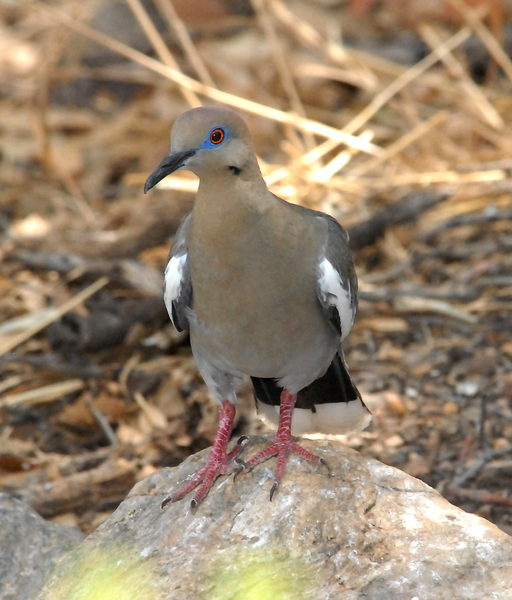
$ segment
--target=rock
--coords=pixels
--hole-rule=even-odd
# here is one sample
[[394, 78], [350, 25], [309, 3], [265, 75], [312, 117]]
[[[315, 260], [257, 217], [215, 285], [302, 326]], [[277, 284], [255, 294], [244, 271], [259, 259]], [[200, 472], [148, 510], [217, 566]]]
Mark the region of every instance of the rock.
[[[423, 599], [512, 599], [512, 539], [489, 522], [450, 505], [439, 493], [403, 472], [366, 458], [336, 442], [304, 440], [304, 446], [327, 460], [333, 473], [291, 456], [284, 479], [272, 503], [269, 499], [275, 459], [261, 465], [248, 474], [220, 479], [194, 514], [189, 509], [189, 498], [161, 509], [159, 504], [205, 460], [207, 450], [193, 456], [176, 468], [163, 469], [137, 484], [113, 515], [76, 550], [64, 558], [38, 600], [95, 598], [93, 590], [102, 590], [100, 597], [127, 600], [247, 600], [251, 599], [294, 600], [380, 600]], [[244, 452], [249, 456], [261, 449], [268, 438], [254, 438]]]
[[46, 521], [24, 503], [5, 493], [0, 493], [0, 599], [5, 600], [32, 600], [41, 589], [58, 559], [78, 545], [85, 536], [77, 529], [56, 524]]

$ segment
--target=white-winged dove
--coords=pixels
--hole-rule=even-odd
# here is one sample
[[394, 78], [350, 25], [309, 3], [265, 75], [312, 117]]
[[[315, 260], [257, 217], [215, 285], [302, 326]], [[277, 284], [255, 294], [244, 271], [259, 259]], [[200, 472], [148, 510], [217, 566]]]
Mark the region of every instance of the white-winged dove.
[[[366, 427], [372, 418], [347, 370], [341, 344], [353, 325], [357, 307], [357, 282], [346, 231], [331, 216], [286, 202], [269, 191], [262, 177], [248, 130], [243, 120], [232, 110], [222, 107], [203, 107], [189, 110], [176, 120], [171, 133], [171, 152], [150, 176], [145, 185], [145, 193], [168, 175], [180, 169], [192, 171], [201, 179], [193, 210], [185, 217], [176, 234], [165, 273], [164, 299], [172, 321], [179, 331], [189, 329], [193, 355], [210, 392], [221, 406], [219, 427], [207, 464], [166, 501], [177, 501], [199, 485], [191, 505], [194, 509], [205, 497], [217, 477], [240, 469], [246, 471], [277, 454], [277, 465], [271, 499], [283, 475], [288, 454], [292, 452], [306, 459], [324, 464], [323, 460], [304, 449], [292, 439], [292, 434], [319, 432], [344, 433]], [[251, 377], [258, 409], [279, 426], [273, 444], [246, 463], [237, 458], [246, 440], [241, 439], [228, 454], [227, 447], [235, 415], [236, 391], [245, 374]]]

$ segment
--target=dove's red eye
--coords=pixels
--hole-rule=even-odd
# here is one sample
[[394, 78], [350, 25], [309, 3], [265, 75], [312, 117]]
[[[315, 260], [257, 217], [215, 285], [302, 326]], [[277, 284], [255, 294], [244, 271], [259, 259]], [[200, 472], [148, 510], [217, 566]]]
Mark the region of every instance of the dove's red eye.
[[225, 133], [223, 129], [221, 128], [216, 128], [210, 132], [210, 139], [211, 143], [217, 145], [221, 143], [224, 139], [225, 137]]

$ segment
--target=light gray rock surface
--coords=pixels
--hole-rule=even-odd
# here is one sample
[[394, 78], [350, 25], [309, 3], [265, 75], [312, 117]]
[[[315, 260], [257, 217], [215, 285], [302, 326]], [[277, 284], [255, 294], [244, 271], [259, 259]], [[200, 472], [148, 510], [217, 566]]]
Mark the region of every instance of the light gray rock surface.
[[[189, 498], [161, 509], [160, 503], [205, 460], [206, 451], [193, 456], [177, 468], [161, 470], [137, 485], [109, 520], [61, 562], [39, 600], [75, 600], [97, 596], [84, 594], [96, 586], [118, 600], [257, 600], [415, 600], [463, 600], [512, 599], [512, 539], [492, 524], [451, 505], [433, 489], [398, 470], [366, 458], [336, 442], [304, 441], [304, 446], [325, 458], [331, 466], [332, 475], [292, 456], [282, 484], [272, 503], [268, 501], [275, 461], [268, 461], [249, 474], [219, 479], [205, 501], [194, 514], [189, 510]], [[263, 438], [255, 438], [243, 452], [247, 457], [261, 449]]]
[[78, 545], [86, 537], [78, 529], [47, 522], [26, 504], [5, 493], [0, 493], [0, 600], [32, 600], [41, 589], [58, 559]]

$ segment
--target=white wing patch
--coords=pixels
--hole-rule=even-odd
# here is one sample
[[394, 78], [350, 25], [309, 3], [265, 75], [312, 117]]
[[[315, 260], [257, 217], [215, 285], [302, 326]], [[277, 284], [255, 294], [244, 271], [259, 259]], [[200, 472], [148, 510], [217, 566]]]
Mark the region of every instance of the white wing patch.
[[165, 270], [164, 279], [165, 284], [164, 291], [164, 301], [170, 318], [174, 325], [176, 325], [173, 320], [172, 313], [172, 303], [180, 297], [183, 278], [183, 268], [187, 260], [187, 255], [186, 253], [180, 256], [172, 257], [169, 261]]
[[343, 341], [351, 329], [355, 319], [356, 314], [355, 307], [351, 299], [350, 281], [344, 287], [340, 274], [325, 257], [319, 266], [320, 275], [318, 279], [322, 301], [329, 305], [335, 306], [338, 312], [340, 320]]

